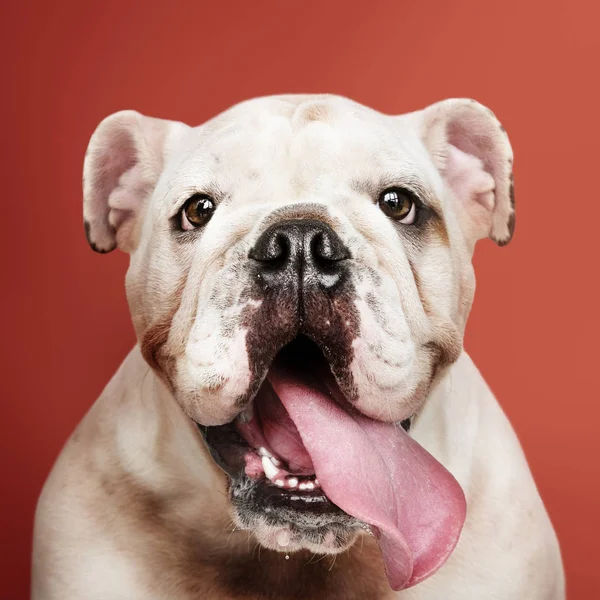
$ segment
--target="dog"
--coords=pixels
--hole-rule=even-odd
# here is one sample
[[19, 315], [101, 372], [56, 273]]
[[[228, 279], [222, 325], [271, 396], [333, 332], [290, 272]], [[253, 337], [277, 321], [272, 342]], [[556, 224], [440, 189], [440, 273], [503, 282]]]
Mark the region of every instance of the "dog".
[[131, 255], [125, 288], [138, 343], [65, 445], [42, 491], [36, 512], [32, 584], [33, 600], [247, 599], [560, 600], [566, 596], [559, 544], [515, 434], [489, 388], [463, 348], [463, 336], [474, 293], [473, 253], [477, 241], [488, 237], [502, 247], [512, 239], [515, 221], [512, 150], [507, 134], [492, 112], [472, 99], [449, 99], [401, 116], [388, 116], [345, 98], [329, 95], [293, 95], [249, 99], [196, 128], [123, 110], [103, 120], [93, 134], [84, 161], [84, 225], [91, 248], [102, 253], [118, 248]]

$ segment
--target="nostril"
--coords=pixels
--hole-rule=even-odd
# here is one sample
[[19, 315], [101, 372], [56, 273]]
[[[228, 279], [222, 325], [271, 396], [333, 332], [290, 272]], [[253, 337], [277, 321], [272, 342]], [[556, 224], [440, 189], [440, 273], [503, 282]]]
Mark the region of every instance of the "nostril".
[[263, 259], [265, 261], [278, 262], [282, 260], [286, 260], [290, 253], [290, 243], [288, 237], [280, 233], [279, 233], [269, 239], [266, 249], [265, 255]]
[[326, 232], [320, 231], [315, 234], [310, 243], [310, 252], [314, 259], [326, 265], [329, 263], [341, 261], [349, 258], [349, 253], [337, 236], [334, 238]]
[[281, 232], [276, 232], [275, 235], [271, 235], [263, 238], [259, 244], [251, 250], [249, 257], [254, 260], [276, 266], [284, 262], [289, 258], [291, 249], [288, 237]]

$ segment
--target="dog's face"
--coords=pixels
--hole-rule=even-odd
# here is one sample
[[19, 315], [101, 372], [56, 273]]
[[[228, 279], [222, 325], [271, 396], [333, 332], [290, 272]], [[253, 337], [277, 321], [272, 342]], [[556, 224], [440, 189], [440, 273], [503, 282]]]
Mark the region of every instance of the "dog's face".
[[[253, 529], [264, 546], [336, 552], [351, 543], [361, 523], [327, 501], [301, 451], [296, 465], [274, 457], [279, 476], [262, 465], [283, 433], [266, 429], [288, 418], [268, 398], [276, 387], [269, 377], [274, 362], [287, 371], [314, 369], [335, 399], [372, 419], [399, 423], [418, 412], [435, 380], [461, 353], [463, 332], [474, 289], [471, 256], [476, 240], [489, 236], [502, 245], [510, 240], [514, 223], [511, 149], [502, 127], [488, 110], [471, 100], [450, 100], [404, 116], [386, 116], [343, 98], [328, 96], [283, 97], [254, 99], [234, 107], [198, 128], [124, 112], [109, 117], [96, 129], [86, 158], [84, 180], [86, 230], [91, 245], [100, 252], [119, 247], [132, 254], [126, 292], [143, 355], [169, 386], [184, 411], [201, 426], [211, 452], [232, 479], [232, 500], [239, 524]], [[271, 448], [260, 446], [271, 435]], [[262, 427], [251, 429], [259, 415]]]

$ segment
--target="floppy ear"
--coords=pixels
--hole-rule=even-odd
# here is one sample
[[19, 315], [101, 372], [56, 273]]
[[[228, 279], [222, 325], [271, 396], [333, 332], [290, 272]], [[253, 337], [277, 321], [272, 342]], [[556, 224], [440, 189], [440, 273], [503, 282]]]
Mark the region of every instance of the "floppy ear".
[[450, 99], [429, 106], [422, 112], [422, 138], [438, 169], [453, 193], [460, 222], [467, 238], [473, 246], [477, 240], [488, 236], [500, 246], [507, 244], [512, 238], [515, 224], [515, 209], [513, 175], [513, 152], [507, 135], [500, 123], [491, 111], [474, 100], [464, 99]]
[[103, 120], [92, 135], [84, 161], [83, 185], [84, 207], [84, 222], [87, 240], [94, 251], [103, 253], [110, 252], [117, 246], [127, 252], [132, 252], [137, 247], [142, 219], [146, 203], [156, 184], [164, 165], [165, 141], [170, 131], [175, 127], [186, 127], [179, 123], [146, 117], [134, 111], [120, 111]]

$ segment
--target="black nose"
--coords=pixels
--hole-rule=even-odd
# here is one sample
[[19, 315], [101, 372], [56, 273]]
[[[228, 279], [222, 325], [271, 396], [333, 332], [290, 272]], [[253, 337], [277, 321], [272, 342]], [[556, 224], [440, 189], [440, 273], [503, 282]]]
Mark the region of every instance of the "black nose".
[[351, 256], [339, 237], [329, 225], [319, 220], [290, 220], [273, 225], [263, 232], [248, 256], [259, 264], [258, 275], [264, 285], [270, 288], [295, 285], [299, 281], [303, 287], [316, 286], [329, 290], [340, 284], [345, 275], [345, 261]]

